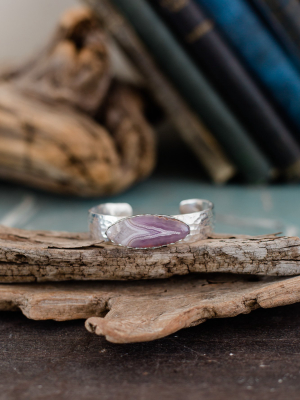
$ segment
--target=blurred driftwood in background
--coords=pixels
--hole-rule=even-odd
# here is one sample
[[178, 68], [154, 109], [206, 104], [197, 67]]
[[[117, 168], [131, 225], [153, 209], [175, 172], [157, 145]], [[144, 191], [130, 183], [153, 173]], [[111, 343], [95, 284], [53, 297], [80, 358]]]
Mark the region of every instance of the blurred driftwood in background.
[[132, 184], [148, 175], [154, 166], [155, 155], [154, 134], [143, 116], [143, 103], [136, 89], [114, 80], [112, 76], [107, 46], [101, 27], [88, 9], [78, 8], [69, 11], [63, 16], [51, 42], [29, 62], [17, 68], [2, 74], [0, 84], [0, 177], [40, 188], [57, 192], [85, 196], [112, 194], [125, 189]]

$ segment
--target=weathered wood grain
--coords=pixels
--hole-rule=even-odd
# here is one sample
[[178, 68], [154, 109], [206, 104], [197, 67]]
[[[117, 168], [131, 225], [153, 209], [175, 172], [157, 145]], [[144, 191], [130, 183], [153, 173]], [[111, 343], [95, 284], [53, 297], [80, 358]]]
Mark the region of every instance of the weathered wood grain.
[[188, 245], [184, 244], [172, 245], [158, 249], [134, 250], [120, 247], [90, 239], [87, 233], [76, 233], [20, 230], [1, 226], [0, 231], [0, 282], [10, 283], [15, 282], [86, 280], [129, 280], [167, 278], [176, 275], [185, 275], [191, 273], [215, 272], [277, 276], [290, 276], [300, 274], [300, 239], [296, 237], [278, 237], [274, 235], [254, 237], [249, 236], [215, 235], [211, 238]]
[[164, 280], [158, 280], [131, 282], [77, 282], [42, 284], [28, 284], [0, 285], [0, 310], [15, 310], [19, 308], [29, 318], [37, 320], [45, 320], [49, 319], [64, 320], [87, 318], [86, 327], [89, 331], [105, 336], [110, 342], [121, 343], [148, 341], [163, 337], [182, 329], [202, 323], [211, 318], [232, 317], [242, 313], [247, 313], [260, 307], [268, 308], [295, 303], [300, 300], [300, 277], [286, 278], [271, 277], [255, 279], [249, 276], [216, 274], [193, 274], [185, 277], [175, 277]]
[[34, 59], [15, 69], [0, 76], [0, 179], [18, 182], [45, 190], [82, 196], [98, 196], [120, 192], [150, 174], [155, 164], [155, 145], [154, 132], [143, 116], [143, 103], [138, 91], [112, 79], [109, 50], [103, 30], [89, 9], [83, 7], [67, 11], [60, 21], [52, 39]]

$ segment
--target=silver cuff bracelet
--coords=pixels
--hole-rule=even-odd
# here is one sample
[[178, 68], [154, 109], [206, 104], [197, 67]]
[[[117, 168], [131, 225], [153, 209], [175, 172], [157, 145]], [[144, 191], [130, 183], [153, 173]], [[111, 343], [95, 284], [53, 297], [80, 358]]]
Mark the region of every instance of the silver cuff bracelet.
[[176, 243], [191, 243], [201, 239], [207, 238], [213, 231], [213, 205], [210, 201], [198, 199], [188, 199], [180, 202], [180, 215], [174, 215], [172, 216], [147, 214], [132, 216], [132, 207], [126, 203], [105, 203], [94, 207], [89, 210], [89, 226], [90, 234], [92, 238], [111, 242], [118, 245], [138, 249], [156, 248]]

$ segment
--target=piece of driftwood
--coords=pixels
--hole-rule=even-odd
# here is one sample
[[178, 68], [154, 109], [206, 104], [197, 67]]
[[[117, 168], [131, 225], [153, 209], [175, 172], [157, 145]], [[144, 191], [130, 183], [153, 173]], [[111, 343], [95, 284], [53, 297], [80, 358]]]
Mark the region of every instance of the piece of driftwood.
[[22, 66], [0, 76], [0, 178], [21, 182], [27, 185], [57, 192], [86, 196], [110, 194], [123, 190], [152, 172], [155, 160], [155, 147], [153, 131], [143, 116], [143, 107], [141, 99], [135, 90], [112, 80], [108, 49], [102, 29], [97, 20], [87, 8], [78, 8], [67, 12], [62, 18], [55, 34], [50, 42], [34, 59]]
[[60, 321], [72, 319], [87, 318], [86, 327], [89, 331], [106, 336], [107, 340], [117, 343], [148, 341], [164, 337], [181, 329], [196, 325], [212, 318], [232, 317], [242, 313], [248, 313], [260, 307], [267, 308], [290, 304], [300, 301], [300, 277], [284, 278], [273, 277], [254, 279], [248, 276], [216, 274], [212, 275], [204, 274], [197, 275], [193, 274], [185, 277], [175, 277], [164, 280], [141, 281], [135, 282], [83, 282], [79, 283], [71, 282], [64, 283], [0, 285], [0, 310], [13, 310], [20, 309], [29, 318], [37, 320], [55, 319]]
[[211, 238], [190, 244], [177, 244], [157, 249], [139, 250], [129, 249], [90, 239], [87, 233], [76, 233], [41, 231], [33, 231], [2, 227], [0, 229], [0, 282], [31, 282], [79, 280], [130, 280], [164, 278], [168, 278], [174, 275], [185, 275], [191, 273], [215, 272], [277, 276], [290, 276], [300, 274], [300, 239], [296, 237], [278, 237], [274, 235], [256, 237], [237, 235], [228, 235], [214, 234]]

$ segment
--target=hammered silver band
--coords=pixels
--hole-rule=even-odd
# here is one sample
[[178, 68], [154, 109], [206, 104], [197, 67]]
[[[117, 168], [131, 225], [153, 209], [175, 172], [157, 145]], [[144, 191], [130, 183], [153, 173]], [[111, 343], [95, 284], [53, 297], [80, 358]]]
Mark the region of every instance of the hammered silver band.
[[[177, 242], [190, 243], [206, 238], [212, 233], [214, 221], [213, 208], [213, 203], [207, 200], [199, 199], [182, 200], [179, 205], [180, 215], [157, 215], [155, 216], [170, 219], [181, 221], [189, 227], [189, 234], [184, 238]], [[132, 207], [127, 203], [105, 203], [94, 207], [89, 210], [89, 229], [91, 237], [98, 240], [109, 241], [107, 234], [108, 229], [121, 220], [134, 218]], [[147, 216], [150, 214], [143, 214], [143, 216]]]

